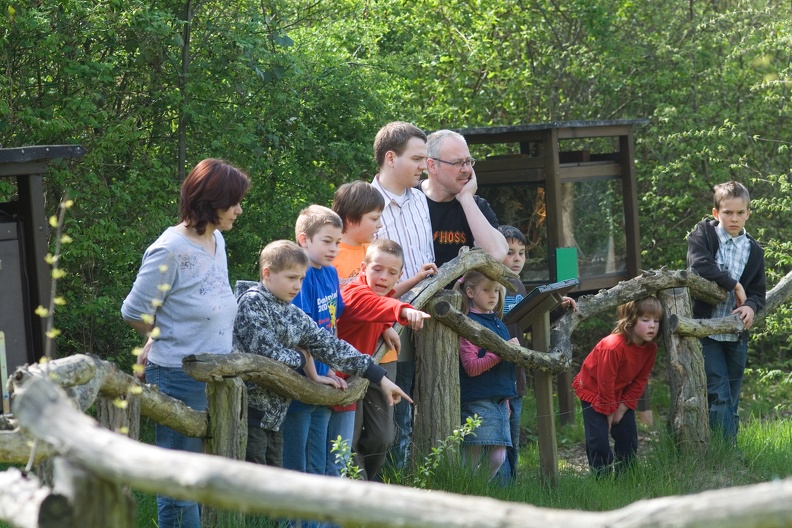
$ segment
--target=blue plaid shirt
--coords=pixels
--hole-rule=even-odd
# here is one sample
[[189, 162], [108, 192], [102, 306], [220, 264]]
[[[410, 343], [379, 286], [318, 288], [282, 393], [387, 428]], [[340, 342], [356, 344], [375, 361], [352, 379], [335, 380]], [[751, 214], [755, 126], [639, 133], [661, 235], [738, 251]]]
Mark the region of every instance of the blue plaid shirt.
[[[733, 237], [726, 232], [719, 223], [715, 228], [720, 243], [715, 258], [716, 262], [723, 271], [727, 271], [730, 277], [738, 281], [742, 275], [748, 260], [750, 252], [750, 244], [744, 228], [738, 237]], [[736, 307], [736, 298], [733, 290], [728, 293], [728, 298], [715, 307], [712, 318], [720, 318], [729, 316]], [[721, 341], [739, 341], [739, 334], [718, 334], [709, 336], [713, 339]]]

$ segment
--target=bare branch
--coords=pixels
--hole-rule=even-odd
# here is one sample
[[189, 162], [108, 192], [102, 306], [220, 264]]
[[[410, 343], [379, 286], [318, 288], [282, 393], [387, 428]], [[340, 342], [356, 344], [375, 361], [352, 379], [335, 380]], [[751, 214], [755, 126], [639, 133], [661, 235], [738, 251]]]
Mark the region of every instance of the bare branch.
[[98, 395], [113, 398], [139, 391], [141, 413], [187, 436], [202, 438], [206, 436], [207, 426], [207, 417], [205, 412], [195, 411], [182, 402], [159, 392], [156, 386], [144, 384], [128, 374], [121, 372], [111, 363], [92, 356], [79, 354], [45, 363], [18, 368], [11, 379], [12, 393], [20, 383], [31, 377], [44, 377], [67, 389], [80, 408], [85, 410], [92, 405]]
[[[640, 501], [618, 510], [602, 512], [544, 509], [525, 504], [504, 502], [485, 497], [461, 496], [439, 491], [428, 492], [405, 487], [322, 477], [218, 457], [163, 449], [137, 442], [99, 427], [96, 422], [67, 404], [63, 391], [45, 379], [38, 378], [25, 381], [14, 401], [14, 411], [21, 424], [41, 439], [57, 446], [58, 451], [103, 479], [150, 493], [197, 501], [213, 507], [279, 516], [318, 519], [339, 524], [410, 528], [449, 528], [474, 526], [484, 528], [542, 528], [553, 525], [575, 528], [588, 528], [654, 526], [662, 528], [704, 526], [737, 526], [748, 528], [773, 525], [792, 516], [792, 479], [705, 492], [700, 494]], [[377, 504], [376, 508], [364, 507], [360, 504]]]
[[571, 361], [569, 357], [560, 352], [552, 354], [531, 350], [505, 341], [494, 332], [477, 323], [454, 308], [446, 301], [440, 301], [434, 308], [432, 315], [444, 324], [455, 331], [458, 335], [496, 354], [505, 360], [521, 366], [553, 373], [561, 372], [570, 367]]
[[694, 337], [706, 337], [715, 334], [737, 334], [743, 331], [744, 327], [744, 323], [738, 315], [733, 315], [722, 318], [712, 319], [695, 319], [689, 318], [676, 314], [671, 314], [668, 319], [669, 329], [672, 333], [676, 333], [681, 336]]

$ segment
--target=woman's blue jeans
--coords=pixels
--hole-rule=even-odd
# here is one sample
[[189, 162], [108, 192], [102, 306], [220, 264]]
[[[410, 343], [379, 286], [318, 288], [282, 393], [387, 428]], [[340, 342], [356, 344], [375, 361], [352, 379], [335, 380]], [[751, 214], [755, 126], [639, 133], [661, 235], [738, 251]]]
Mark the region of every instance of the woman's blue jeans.
[[[148, 362], [145, 370], [147, 383], [158, 386], [160, 392], [183, 402], [194, 410], [205, 411], [207, 406], [205, 383], [197, 381], [189, 376], [180, 368], [174, 368], [164, 367]], [[157, 496], [158, 516], [158, 528], [201, 528], [200, 511], [197, 503], [163, 496]], [[184, 436], [165, 426], [157, 424], [155, 428], [155, 444], [159, 447], [170, 449], [199, 453], [203, 453], [203, 439]]]

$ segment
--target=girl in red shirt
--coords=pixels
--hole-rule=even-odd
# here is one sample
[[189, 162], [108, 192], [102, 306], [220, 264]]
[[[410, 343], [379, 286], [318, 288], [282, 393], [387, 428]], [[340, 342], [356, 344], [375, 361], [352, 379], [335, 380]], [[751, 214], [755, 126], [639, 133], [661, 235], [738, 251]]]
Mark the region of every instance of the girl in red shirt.
[[[663, 309], [657, 298], [651, 296], [640, 300], [627, 303], [618, 307], [619, 320], [611, 335], [602, 339], [586, 358], [572, 385], [582, 405], [588, 463], [595, 475], [600, 476], [614, 466], [615, 457], [617, 470], [624, 469], [635, 457], [638, 441], [634, 410], [646, 386], [650, 372], [654, 364], [657, 348], [655, 341], [660, 332]], [[609, 442], [609, 435], [613, 437], [615, 444], [612, 452]]]

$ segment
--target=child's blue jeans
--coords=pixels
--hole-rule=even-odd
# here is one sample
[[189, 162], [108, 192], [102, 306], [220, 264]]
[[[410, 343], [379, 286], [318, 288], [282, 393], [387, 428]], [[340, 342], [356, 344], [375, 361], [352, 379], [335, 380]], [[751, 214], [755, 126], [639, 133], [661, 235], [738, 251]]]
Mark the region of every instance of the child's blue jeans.
[[708, 337], [701, 339], [707, 383], [707, 387], [709, 410], [709, 419], [711, 428], [721, 430], [726, 440], [735, 443], [739, 424], [738, 409], [739, 398], [747, 357], [747, 348], [748, 334], [744, 333], [738, 341], [718, 341]]

